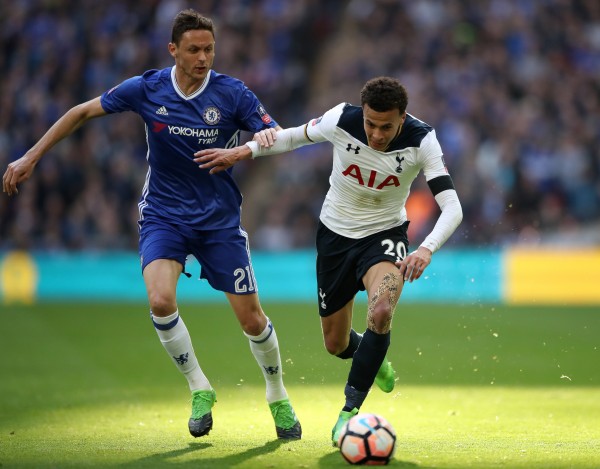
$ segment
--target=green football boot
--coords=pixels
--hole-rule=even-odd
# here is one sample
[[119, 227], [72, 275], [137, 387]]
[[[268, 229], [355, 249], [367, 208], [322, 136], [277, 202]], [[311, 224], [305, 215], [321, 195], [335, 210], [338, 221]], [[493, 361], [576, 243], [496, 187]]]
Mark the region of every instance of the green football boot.
[[188, 426], [190, 434], [195, 437], [200, 437], [208, 434], [212, 428], [213, 422], [211, 410], [216, 400], [216, 391], [212, 390], [199, 390], [192, 392], [192, 413], [188, 423]]
[[375, 378], [375, 383], [383, 392], [390, 393], [394, 389], [395, 383], [395, 371], [388, 360], [384, 359], [383, 363], [381, 365]]
[[275, 423], [276, 433], [278, 438], [291, 440], [296, 439], [301, 439], [302, 431], [301, 426], [289, 401], [288, 398], [268, 404]]
[[332, 430], [332, 445], [337, 446], [341, 431], [344, 425], [354, 416], [358, 414], [359, 410], [355, 408], [348, 412], [346, 411], [341, 411], [339, 415], [338, 419]]

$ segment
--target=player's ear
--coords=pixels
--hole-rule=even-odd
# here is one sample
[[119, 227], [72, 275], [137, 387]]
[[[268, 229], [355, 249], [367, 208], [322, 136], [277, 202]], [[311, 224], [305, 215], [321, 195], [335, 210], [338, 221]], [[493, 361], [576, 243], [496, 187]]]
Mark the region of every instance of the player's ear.
[[177, 45], [171, 42], [169, 43], [168, 44], [168, 50], [170, 54], [173, 58], [176, 58], [177, 56]]
[[405, 110], [401, 115], [400, 119], [401, 125], [404, 124], [405, 121], [407, 116], [407, 112]]

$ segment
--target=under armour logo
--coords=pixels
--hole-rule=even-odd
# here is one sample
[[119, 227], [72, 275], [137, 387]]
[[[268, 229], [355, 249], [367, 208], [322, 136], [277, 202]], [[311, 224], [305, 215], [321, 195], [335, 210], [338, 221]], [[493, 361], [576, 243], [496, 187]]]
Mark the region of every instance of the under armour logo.
[[173, 355], [173, 359], [177, 362], [177, 364], [181, 365], [185, 364], [188, 360], [189, 353], [184, 353], [186, 354], [182, 354], [178, 357], [174, 357]]
[[325, 299], [326, 293], [323, 293], [321, 289], [319, 287], [319, 296], [321, 299], [322, 300], [320, 305], [322, 309], [326, 309], [327, 307], [325, 301]]
[[399, 156], [396, 156], [396, 159], [398, 163], [398, 166], [395, 171], [398, 173], [400, 173], [404, 170], [403, 169], [401, 166], [401, 165], [405, 158], [404, 157], [400, 158]]
[[263, 366], [264, 369], [267, 374], [272, 375], [277, 374], [279, 369], [279, 366]]
[[358, 147], [357, 145], [355, 149], [350, 142], [349, 144], [348, 142], [347, 151], [350, 152], [350, 150], [354, 150], [355, 154], [358, 154], [360, 149], [359, 145]]

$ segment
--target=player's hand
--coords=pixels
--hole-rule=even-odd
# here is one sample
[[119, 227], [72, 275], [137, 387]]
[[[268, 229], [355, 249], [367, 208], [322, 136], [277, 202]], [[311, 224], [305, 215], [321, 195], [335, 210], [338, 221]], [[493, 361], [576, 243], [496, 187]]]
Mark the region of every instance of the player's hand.
[[9, 164], [3, 176], [2, 182], [3, 192], [11, 196], [14, 194], [18, 194], [18, 190], [17, 185], [30, 177], [37, 163], [26, 155]]
[[245, 145], [229, 149], [215, 148], [211, 148], [195, 152], [193, 161], [198, 164], [201, 169], [210, 169], [209, 173], [214, 174], [226, 170], [231, 167], [240, 160], [249, 159], [252, 157], [252, 153], [249, 147]]
[[267, 128], [269, 129], [264, 129], [254, 134], [253, 140], [261, 147], [268, 148], [272, 147], [277, 139], [277, 130], [274, 128]]
[[420, 246], [417, 250], [407, 256], [402, 260], [395, 263], [403, 277], [404, 281], [411, 282], [421, 277], [425, 269], [431, 263], [432, 252], [427, 248]]

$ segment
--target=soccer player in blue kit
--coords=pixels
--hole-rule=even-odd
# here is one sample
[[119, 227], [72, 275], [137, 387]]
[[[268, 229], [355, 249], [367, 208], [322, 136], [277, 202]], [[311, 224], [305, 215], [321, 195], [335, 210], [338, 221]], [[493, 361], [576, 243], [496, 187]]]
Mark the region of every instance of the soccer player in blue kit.
[[301, 439], [301, 426], [290, 403], [283, 381], [278, 341], [273, 325], [261, 308], [251, 262], [247, 233], [242, 229], [240, 215], [242, 195], [228, 170], [215, 177], [193, 163], [194, 153], [205, 148], [238, 146], [241, 129], [255, 133], [268, 128], [280, 129], [253, 93], [240, 81], [212, 70], [215, 53], [215, 35], [212, 21], [191, 9], [178, 12], [173, 22], [172, 37], [167, 49], [176, 62], [174, 66], [130, 78], [96, 98], [74, 107], [65, 113], [23, 157], [9, 164], [3, 178], [3, 189], [9, 196], [18, 193], [17, 185], [29, 178], [38, 162], [47, 151], [90, 119], [118, 112], [133, 111], [142, 117], [146, 126], [148, 170], [139, 205], [139, 249], [142, 270], [151, 312], [151, 319], [161, 342], [176, 366], [186, 376], [192, 395], [192, 412], [189, 422], [189, 431], [194, 438], [208, 434], [213, 425], [212, 408], [216, 400], [216, 393], [199, 365], [189, 333], [179, 313], [176, 297], [176, 287], [181, 273], [191, 276], [185, 271], [186, 257], [192, 254], [201, 264], [201, 276], [214, 288], [224, 292], [239, 322], [266, 382], [266, 396], [279, 439]]
[[[388, 393], [394, 388], [394, 371], [385, 357], [389, 347], [392, 319], [405, 282], [411, 282], [421, 277], [432, 256], [452, 234], [462, 220], [462, 208], [443, 158], [442, 150], [433, 128], [406, 112], [408, 101], [407, 91], [399, 81], [391, 77], [378, 77], [367, 81], [361, 91], [361, 107], [342, 102], [304, 125], [279, 131], [264, 129], [245, 145], [228, 149], [205, 149], [197, 153], [195, 161], [215, 175], [227, 170], [238, 161], [264, 155], [284, 153], [305, 145], [328, 141], [333, 145], [333, 168], [329, 179], [330, 187], [322, 206], [316, 242], [318, 305], [325, 346], [329, 353], [343, 359], [353, 359], [344, 391], [345, 403], [332, 430], [332, 443], [336, 445], [343, 425], [359, 411], [373, 383]], [[441, 213], [432, 231], [413, 253], [408, 253], [408, 217], [405, 205], [410, 193], [411, 184], [422, 170]], [[352, 328], [352, 316], [355, 294], [366, 289], [368, 298], [366, 331], [361, 335]]]

